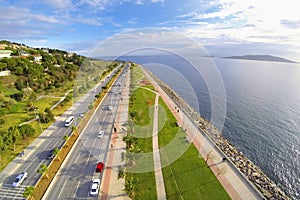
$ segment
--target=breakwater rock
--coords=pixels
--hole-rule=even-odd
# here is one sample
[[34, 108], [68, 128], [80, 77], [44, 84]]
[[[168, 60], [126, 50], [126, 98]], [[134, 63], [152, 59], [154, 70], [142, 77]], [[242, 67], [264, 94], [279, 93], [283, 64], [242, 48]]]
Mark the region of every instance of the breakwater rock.
[[261, 192], [265, 199], [274, 200], [288, 200], [290, 199], [278, 186], [253, 163], [240, 151], [237, 150], [227, 139], [223, 138], [220, 131], [216, 128], [207, 120], [201, 117], [198, 112], [193, 109], [178, 95], [168, 86], [163, 82], [155, 76], [148, 70], [146, 70], [150, 76], [154, 79], [169, 97], [176, 103], [178, 108], [187, 114], [197, 125], [199, 129], [208, 136], [223, 153], [225, 157], [227, 157], [244, 176], [248, 181], [255, 185], [257, 189]]

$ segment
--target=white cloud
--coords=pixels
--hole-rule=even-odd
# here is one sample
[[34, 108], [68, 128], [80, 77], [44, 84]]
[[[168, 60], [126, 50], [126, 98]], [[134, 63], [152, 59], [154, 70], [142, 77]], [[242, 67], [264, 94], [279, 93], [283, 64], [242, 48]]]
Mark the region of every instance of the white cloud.
[[96, 26], [100, 26], [102, 25], [101, 20], [102, 19], [96, 18], [88, 18], [80, 16], [76, 17], [73, 17], [72, 20], [74, 22], [78, 22], [84, 24], [92, 25]]
[[[259, 42], [272, 44], [293, 45], [300, 45], [300, 14], [297, 6], [297, 0], [274, 1], [272, 0], [254, 0], [250, 1], [230, 0], [221, 0], [217, 1], [213, 1], [214, 6], [220, 8], [212, 12], [189, 12], [189, 13], [177, 16], [178, 19], [185, 19], [180, 22], [187, 24], [180, 29], [183, 33], [190, 37], [201, 39], [206, 45], [229, 44], [247, 44]], [[191, 23], [200, 21], [201, 22], [210, 22], [204, 26], [194, 25]]]
[[45, 0], [44, 2], [47, 4], [51, 5], [54, 8], [63, 10], [61, 9], [71, 9], [69, 8], [73, 7], [73, 5], [72, 0]]
[[132, 24], [132, 25], [137, 23], [138, 17], [133, 18], [129, 19], [126, 23], [128, 24]]
[[6, 8], [0, 8], [0, 15], [2, 23], [4, 22], [8, 23], [21, 22], [27, 22], [29, 21], [33, 23], [39, 22], [54, 23], [61, 23], [61, 21], [54, 16], [47, 16], [45, 15], [32, 13], [29, 9], [13, 7], [10, 7]]

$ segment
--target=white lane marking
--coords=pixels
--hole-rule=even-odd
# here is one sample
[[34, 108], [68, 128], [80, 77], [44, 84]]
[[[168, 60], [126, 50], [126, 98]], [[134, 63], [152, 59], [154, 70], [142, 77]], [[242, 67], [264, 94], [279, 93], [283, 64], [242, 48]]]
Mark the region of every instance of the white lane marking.
[[[27, 166], [24, 171], [27, 171], [28, 168], [30, 168], [31, 164], [27, 165]], [[30, 163], [31, 163], [33, 164], [35, 161], [36, 160], [38, 159], [34, 158]]]
[[59, 199], [61, 194], [64, 189], [65, 185], [67, 182], [68, 181], [65, 181], [61, 189], [60, 190], [60, 191], [58, 195], [57, 199]]
[[81, 181], [79, 181], [76, 187], [76, 189], [73, 196], [73, 199], [75, 199], [76, 195], [77, 192]]

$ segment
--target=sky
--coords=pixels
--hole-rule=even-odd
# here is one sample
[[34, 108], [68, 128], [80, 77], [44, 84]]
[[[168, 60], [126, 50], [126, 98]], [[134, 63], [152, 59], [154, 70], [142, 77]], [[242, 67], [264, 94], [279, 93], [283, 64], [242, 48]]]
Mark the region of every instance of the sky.
[[[55, 48], [75, 52], [82, 55], [87, 55], [97, 46], [107, 40], [117, 43], [116, 38], [123, 40], [122, 46], [127, 46], [132, 35], [138, 35], [143, 32], [143, 36], [135, 37], [136, 48], [143, 42], [148, 42], [145, 46], [159, 42], [168, 36], [161, 37], [164, 31], [144, 32], [144, 29], [164, 30], [168, 32], [173, 32], [196, 43], [207, 51], [210, 56], [224, 56], [254, 54], [266, 54], [283, 57], [300, 62], [300, 15], [297, 0], [183, 0], [50, 0], [0, 0], [0, 39], [23, 43], [29, 46]], [[114, 49], [107, 50], [108, 54], [113, 54]], [[178, 38], [171, 43], [181, 42]]]

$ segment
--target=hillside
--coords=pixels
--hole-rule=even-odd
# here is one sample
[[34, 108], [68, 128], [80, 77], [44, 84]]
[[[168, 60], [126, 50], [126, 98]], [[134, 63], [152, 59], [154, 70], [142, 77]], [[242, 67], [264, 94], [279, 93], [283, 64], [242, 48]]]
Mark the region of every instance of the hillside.
[[223, 58], [232, 59], [238, 59], [253, 60], [266, 61], [281, 62], [296, 63], [295, 61], [291, 61], [291, 60], [279, 57], [277, 57], [269, 55], [246, 55], [242, 56], [233, 56], [225, 57]]
[[[64, 113], [78, 97], [84, 94], [103, 78], [106, 74], [117, 66], [118, 62], [110, 62], [102, 60], [89, 59], [83, 56], [74, 53], [56, 49], [42, 48], [33, 48], [25, 45], [7, 41], [0, 41], [0, 161], [0, 171], [11, 160], [38, 135], [53, 122], [55, 117]], [[60, 101], [59, 105], [55, 104]], [[54, 109], [53, 105], [57, 105]]]

